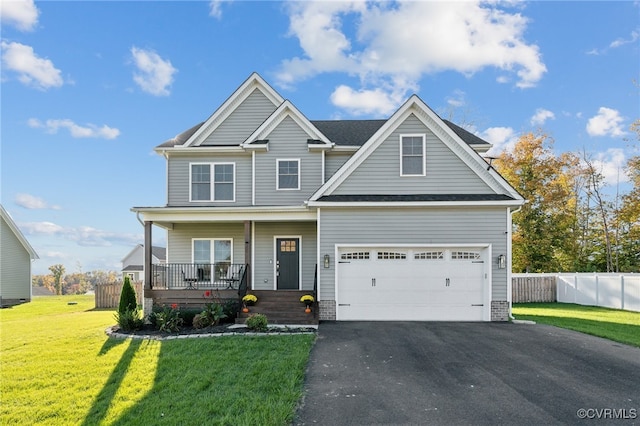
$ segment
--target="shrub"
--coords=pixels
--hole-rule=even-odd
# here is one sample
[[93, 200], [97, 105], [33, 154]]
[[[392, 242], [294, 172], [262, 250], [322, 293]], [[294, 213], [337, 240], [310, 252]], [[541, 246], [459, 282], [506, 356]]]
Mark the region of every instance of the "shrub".
[[202, 314], [196, 314], [193, 319], [192, 324], [194, 328], [199, 329], [205, 328], [211, 325], [210, 321], [204, 313], [200, 313]]
[[221, 319], [226, 317], [223, 311], [223, 306], [217, 303], [207, 303], [205, 308], [202, 312], [194, 316], [192, 323], [194, 328], [204, 328], [213, 325], [217, 325]]
[[268, 328], [268, 324], [267, 317], [263, 314], [254, 314], [249, 316], [246, 321], [246, 325], [250, 330], [259, 331], [266, 331]]
[[176, 304], [169, 307], [165, 306], [161, 309], [152, 313], [151, 315], [150, 322], [159, 330], [163, 332], [178, 332], [184, 321]]
[[129, 311], [138, 309], [136, 296], [135, 291], [131, 284], [130, 279], [127, 275], [124, 279], [123, 286], [121, 292], [118, 309], [118, 313], [122, 313]]
[[137, 307], [134, 309], [129, 309], [122, 312], [116, 312], [114, 317], [117, 323], [122, 330], [127, 331], [138, 330], [143, 326], [144, 322], [143, 318], [141, 318], [139, 310], [138, 311]]
[[240, 308], [240, 302], [236, 299], [227, 299], [223, 304], [223, 312], [226, 317], [220, 318], [226, 322], [233, 322], [236, 317], [238, 312]]

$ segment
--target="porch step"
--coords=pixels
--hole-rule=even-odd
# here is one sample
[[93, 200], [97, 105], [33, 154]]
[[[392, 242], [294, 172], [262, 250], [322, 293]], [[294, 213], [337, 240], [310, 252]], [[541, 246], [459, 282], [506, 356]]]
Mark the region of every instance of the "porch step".
[[260, 290], [249, 292], [257, 296], [258, 300], [257, 304], [249, 307], [250, 312], [246, 313], [240, 312], [235, 321], [238, 324], [244, 324], [246, 320], [250, 315], [258, 313], [266, 315], [269, 323], [274, 324], [283, 324], [316, 325], [319, 323], [318, 316], [317, 303], [312, 304], [312, 313], [306, 313], [304, 304], [299, 301], [301, 296], [312, 293], [310, 291], [288, 290], [280, 290], [274, 291]]

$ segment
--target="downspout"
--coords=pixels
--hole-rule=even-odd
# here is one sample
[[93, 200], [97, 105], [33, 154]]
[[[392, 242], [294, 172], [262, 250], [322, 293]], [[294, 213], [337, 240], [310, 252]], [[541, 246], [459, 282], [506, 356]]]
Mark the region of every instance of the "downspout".
[[509, 307], [509, 320], [514, 320], [515, 319], [512, 314], [512, 266], [512, 218], [511, 220], [512, 215], [518, 212], [522, 209], [522, 205], [515, 210], [508, 213], [510, 218], [509, 223], [509, 229], [508, 231], [509, 239], [507, 242], [509, 248], [508, 253], [508, 259], [507, 263], [508, 267], [507, 272], [507, 278], [509, 285], [508, 299]]

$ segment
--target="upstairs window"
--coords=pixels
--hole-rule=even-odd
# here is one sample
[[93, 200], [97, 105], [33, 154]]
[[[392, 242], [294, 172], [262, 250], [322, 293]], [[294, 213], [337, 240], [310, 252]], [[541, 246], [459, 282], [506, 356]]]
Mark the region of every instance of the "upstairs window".
[[211, 164], [191, 164], [191, 201], [234, 201], [235, 197], [235, 163], [213, 163]]
[[277, 160], [277, 190], [300, 190], [300, 159], [284, 159], [282, 160]]
[[401, 163], [400, 172], [401, 176], [424, 176], [426, 168], [426, 142], [425, 135], [400, 135], [400, 151]]

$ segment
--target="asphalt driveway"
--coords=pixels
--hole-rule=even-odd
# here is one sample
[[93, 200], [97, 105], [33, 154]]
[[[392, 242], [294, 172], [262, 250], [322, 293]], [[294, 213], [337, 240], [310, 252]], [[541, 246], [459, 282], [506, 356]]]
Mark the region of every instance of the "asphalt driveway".
[[374, 322], [324, 322], [319, 326], [318, 339], [312, 351], [305, 384], [305, 397], [293, 424], [350, 425], [496, 425], [607, 424], [640, 425], [640, 349], [571, 331], [543, 325], [496, 323]]

